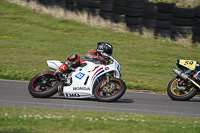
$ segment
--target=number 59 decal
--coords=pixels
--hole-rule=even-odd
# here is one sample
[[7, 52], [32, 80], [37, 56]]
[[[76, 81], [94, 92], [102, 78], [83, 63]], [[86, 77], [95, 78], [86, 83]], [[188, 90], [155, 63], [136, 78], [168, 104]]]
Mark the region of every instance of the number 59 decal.
[[192, 70], [194, 70], [196, 66], [197, 61], [189, 60], [180, 60], [180, 63], [179, 64], [188, 68]]

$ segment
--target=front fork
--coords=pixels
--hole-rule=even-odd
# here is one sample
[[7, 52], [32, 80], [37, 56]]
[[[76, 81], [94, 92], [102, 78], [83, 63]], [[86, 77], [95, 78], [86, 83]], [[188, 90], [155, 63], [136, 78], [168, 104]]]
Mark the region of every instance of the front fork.
[[110, 73], [106, 73], [106, 83], [109, 84], [110, 82], [110, 77], [111, 77]]
[[[111, 77], [110, 73], [106, 73], [105, 78], [105, 80], [102, 80], [102, 85], [99, 87], [101, 88], [106, 85], [109, 85], [110, 81], [110, 77]], [[107, 82], [104, 82], [105, 81]]]

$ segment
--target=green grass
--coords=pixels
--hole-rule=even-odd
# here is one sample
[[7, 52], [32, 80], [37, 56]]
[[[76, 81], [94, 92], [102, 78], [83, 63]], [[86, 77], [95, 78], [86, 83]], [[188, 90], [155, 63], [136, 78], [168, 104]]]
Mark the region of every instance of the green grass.
[[0, 132], [21, 132], [52, 133], [58, 132], [61, 133], [67, 132], [68, 133], [73, 133], [77, 132], [84, 133], [129, 133], [180, 133], [178, 132], [187, 133], [200, 133], [200, 119], [196, 118], [173, 117], [161, 116], [155, 116], [138, 114], [122, 113], [113, 113], [81, 111], [58, 110], [54, 109], [47, 109], [25, 108], [16, 108], [0, 107]]
[[34, 10], [33, 10], [0, 0], [0, 19], [1, 17], [0, 26], [0, 78], [5, 79], [20, 79], [29, 80], [37, 74], [41, 72], [49, 70], [45, 60], [59, 60], [64, 61], [67, 57], [73, 53], [76, 53], [82, 56], [90, 49], [96, 48], [96, 43], [100, 41], [106, 41], [110, 43], [114, 46], [114, 51], [113, 55], [117, 58], [121, 65], [122, 71], [122, 79], [126, 82], [128, 90], [137, 87], [142, 87], [142, 89], [157, 91], [162, 92], [166, 92], [167, 83], [175, 76], [171, 70], [176, 67], [176, 60], [180, 58], [194, 60], [199, 60], [199, 46], [194, 47], [194, 46], [183, 44], [176, 44], [167, 40], [155, 40], [153, 36], [147, 37], [142, 36], [137, 33], [127, 33], [113, 32], [112, 29], [105, 28], [101, 29], [88, 27], [84, 24], [80, 24], [73, 20], [61, 19], [56, 19], [50, 15], [46, 14], [40, 14]]

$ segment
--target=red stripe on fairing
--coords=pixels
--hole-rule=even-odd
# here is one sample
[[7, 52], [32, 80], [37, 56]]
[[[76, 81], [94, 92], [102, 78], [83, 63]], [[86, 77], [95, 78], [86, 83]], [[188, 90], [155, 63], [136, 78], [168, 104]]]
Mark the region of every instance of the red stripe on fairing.
[[98, 69], [92, 77], [92, 80], [93, 78], [99, 71], [103, 69], [103, 67], [99, 68], [101, 69]]
[[[37, 77], [36, 77], [32, 83], [32, 87], [35, 91], [42, 92], [42, 91], [35, 90], [34, 86], [33, 88], [33, 84], [35, 81], [35, 80], [42, 76], [48, 74], [53, 75], [55, 74], [49, 73], [44, 73], [46, 74], [42, 74]], [[50, 89], [56, 85], [57, 81], [57, 79], [55, 83], [52, 87], [51, 86], [48, 90]], [[47, 90], [43, 90], [46, 91], [47, 91]]]

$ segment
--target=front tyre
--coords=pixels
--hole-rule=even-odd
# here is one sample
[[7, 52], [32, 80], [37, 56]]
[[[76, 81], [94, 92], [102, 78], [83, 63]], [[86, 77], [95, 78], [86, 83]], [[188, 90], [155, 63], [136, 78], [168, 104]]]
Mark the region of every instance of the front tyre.
[[124, 92], [125, 94], [126, 89], [126, 85], [123, 80], [116, 78], [111, 78], [109, 83], [108, 83], [105, 81], [99, 83], [96, 87], [94, 91], [94, 95], [95, 97], [98, 101], [107, 102], [111, 102], [116, 100], [123, 96]]
[[[188, 100], [192, 98], [196, 95], [197, 91], [198, 90], [191, 85], [184, 86], [180, 86], [180, 83], [185, 81], [177, 77], [174, 78], [169, 82], [167, 89], [168, 96], [173, 100], [184, 101]], [[180, 89], [183, 88], [185, 89]]]
[[46, 71], [48, 72], [43, 72], [37, 75], [33, 78], [32, 79], [29, 84], [28, 87], [29, 92], [33, 97], [42, 98], [46, 98], [51, 96], [55, 94], [59, 90], [57, 90], [59, 82], [57, 77], [53, 74], [55, 73], [51, 71]]

